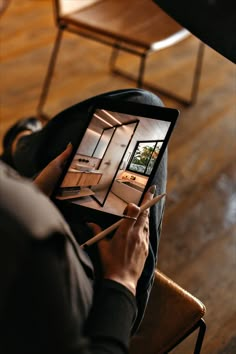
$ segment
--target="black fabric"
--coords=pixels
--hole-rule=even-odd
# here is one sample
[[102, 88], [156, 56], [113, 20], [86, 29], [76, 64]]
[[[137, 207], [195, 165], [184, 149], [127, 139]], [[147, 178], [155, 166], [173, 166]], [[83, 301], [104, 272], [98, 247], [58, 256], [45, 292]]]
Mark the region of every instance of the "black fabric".
[[[127, 353], [130, 333], [136, 314], [136, 305], [134, 296], [124, 287], [120, 284], [107, 280], [98, 283], [94, 291], [94, 282], [87, 271], [88, 267], [92, 276], [93, 268], [86, 254], [74, 244], [73, 237], [68, 226], [51, 201], [40, 193], [31, 183], [21, 178], [13, 171], [4, 164], [0, 162], [0, 219], [0, 279], [1, 283], [0, 300], [0, 354], [93, 354], [104, 354], [109, 352], [115, 354], [122, 354]], [[38, 225], [26, 221], [30, 218], [38, 220]], [[50, 220], [46, 215], [50, 215], [56, 222]], [[113, 325], [113, 320], [117, 318], [117, 325]], [[120, 326], [121, 320], [125, 323]], [[33, 202], [37, 198], [38, 203]], [[19, 212], [19, 204], [22, 210]], [[42, 207], [44, 211], [40, 212]]]
[[[90, 337], [95, 338], [99, 338], [99, 344], [97, 340], [95, 343], [96, 349], [105, 350], [106, 349], [101, 338], [104, 339], [104, 335], [107, 342], [110, 341], [110, 348], [112, 348], [114, 341], [120, 347], [121, 351], [126, 351], [129, 346], [129, 336], [127, 338], [127, 333], [131, 334], [132, 325], [135, 319], [136, 307], [132, 294], [120, 284], [108, 279], [106, 279], [96, 285], [93, 306], [88, 318], [85, 328], [85, 334], [89, 333]], [[102, 325], [95, 319], [102, 318]], [[114, 346], [110, 353], [115, 353], [116, 346]], [[119, 338], [128, 339], [126, 343]], [[116, 307], [120, 310], [114, 312], [114, 307]], [[106, 329], [106, 333], [103, 329], [104, 326]], [[125, 319], [123, 316], [125, 312]], [[91, 347], [94, 347], [93, 343]], [[112, 339], [112, 342], [109, 340]]]
[[152, 0], [157, 4], [175, 20], [206, 44], [236, 64], [236, 4], [235, 0], [200, 0], [196, 1], [182, 0]]
[[[18, 263], [18, 271], [8, 290], [1, 316], [0, 349], [2, 354], [25, 353], [23, 354], [60, 353], [104, 353], [108, 351], [114, 353], [127, 353], [130, 330], [135, 317], [136, 307], [133, 295], [120, 285], [115, 283], [111, 286], [108, 281], [104, 281], [99, 290], [95, 294], [96, 300], [91, 308], [91, 321], [82, 320], [83, 302], [78, 300], [82, 294], [77, 291], [77, 310], [79, 316], [75, 317], [70, 301], [70, 293], [72, 286], [69, 280], [67, 260], [64, 253], [64, 244], [62, 239], [55, 235], [52, 239], [41, 244], [36, 242], [29, 247], [24, 259]], [[85, 334], [83, 329], [86, 325]]]
[[33, 117], [31, 117], [24, 119], [20, 120], [16, 123], [8, 130], [4, 136], [2, 146], [3, 144], [3, 152], [1, 156], [0, 155], [0, 159], [8, 164], [8, 165], [13, 166], [14, 164], [12, 156], [12, 144], [14, 140], [19, 133], [23, 131], [28, 130], [32, 132], [36, 132], [42, 129], [42, 124], [37, 118]]

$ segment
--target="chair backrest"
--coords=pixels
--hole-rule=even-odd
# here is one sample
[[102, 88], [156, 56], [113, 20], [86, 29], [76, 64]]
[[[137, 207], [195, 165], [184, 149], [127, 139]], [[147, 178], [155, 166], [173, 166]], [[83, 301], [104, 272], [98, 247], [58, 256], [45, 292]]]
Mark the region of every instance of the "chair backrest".
[[173, 347], [201, 320], [205, 313], [205, 306], [196, 298], [175, 283], [170, 279], [160, 272], [156, 271], [154, 284], [151, 292], [149, 301], [143, 321], [137, 334], [131, 339], [129, 354], [153, 354], [166, 353]]

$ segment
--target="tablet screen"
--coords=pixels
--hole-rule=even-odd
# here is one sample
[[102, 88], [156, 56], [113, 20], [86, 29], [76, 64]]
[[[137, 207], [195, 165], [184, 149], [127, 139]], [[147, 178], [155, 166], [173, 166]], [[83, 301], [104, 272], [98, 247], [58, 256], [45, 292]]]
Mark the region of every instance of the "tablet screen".
[[145, 191], [149, 186], [158, 166], [169, 139], [178, 114], [178, 110], [125, 102], [121, 104], [106, 101], [93, 108], [90, 120], [82, 139], [76, 148], [72, 159], [56, 193], [56, 199], [66, 200], [78, 205], [116, 215], [121, 215], [128, 203], [139, 204]]

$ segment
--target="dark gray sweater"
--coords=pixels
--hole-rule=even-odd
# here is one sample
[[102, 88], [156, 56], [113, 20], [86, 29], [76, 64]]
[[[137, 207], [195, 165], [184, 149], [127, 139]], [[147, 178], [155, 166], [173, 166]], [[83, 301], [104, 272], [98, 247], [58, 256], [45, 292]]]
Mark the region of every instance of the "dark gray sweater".
[[13, 171], [0, 162], [0, 275], [1, 279], [0, 302], [0, 353], [5, 354], [29, 354], [78, 353], [82, 354], [95, 353], [127, 353], [131, 329], [136, 316], [136, 302], [134, 297], [125, 287], [111, 280], [103, 280], [95, 284], [93, 277], [93, 268], [89, 258], [77, 245], [69, 227], [61, 215], [48, 198], [29, 182], [21, 178]]

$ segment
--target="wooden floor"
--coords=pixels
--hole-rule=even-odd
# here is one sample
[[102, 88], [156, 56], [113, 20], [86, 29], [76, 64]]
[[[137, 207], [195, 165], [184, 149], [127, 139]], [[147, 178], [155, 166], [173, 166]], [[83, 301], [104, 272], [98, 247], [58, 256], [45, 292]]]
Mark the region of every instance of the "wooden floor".
[[[236, 120], [235, 95], [235, 69], [233, 64], [208, 47], [206, 51], [198, 101], [194, 107], [186, 108], [162, 96], [166, 106], [180, 108], [181, 114], [169, 146], [169, 159], [168, 196], [159, 255], [159, 267], [163, 272], [204, 302], [207, 308], [206, 321], [208, 327], [202, 354], [236, 354], [236, 276]], [[1, 72], [0, 87], [1, 93], [0, 140], [8, 127], [20, 118], [35, 114], [42, 83], [55, 35], [51, 1], [43, 0], [27, 0], [23, 1], [12, 1], [10, 6], [0, 20], [0, 37]], [[56, 71], [45, 110], [51, 116], [68, 106], [92, 95], [115, 89], [133, 87], [130, 82], [109, 74], [108, 63], [111, 49], [99, 44], [69, 34], [64, 36]], [[147, 78], [187, 96], [190, 86], [194, 59], [198, 41], [193, 37], [177, 47], [155, 54], [149, 59], [147, 69]], [[173, 353], [186, 354], [192, 353], [193, 336], [177, 348]], [[137, 59], [125, 54], [121, 59], [121, 65], [135, 71]]]

